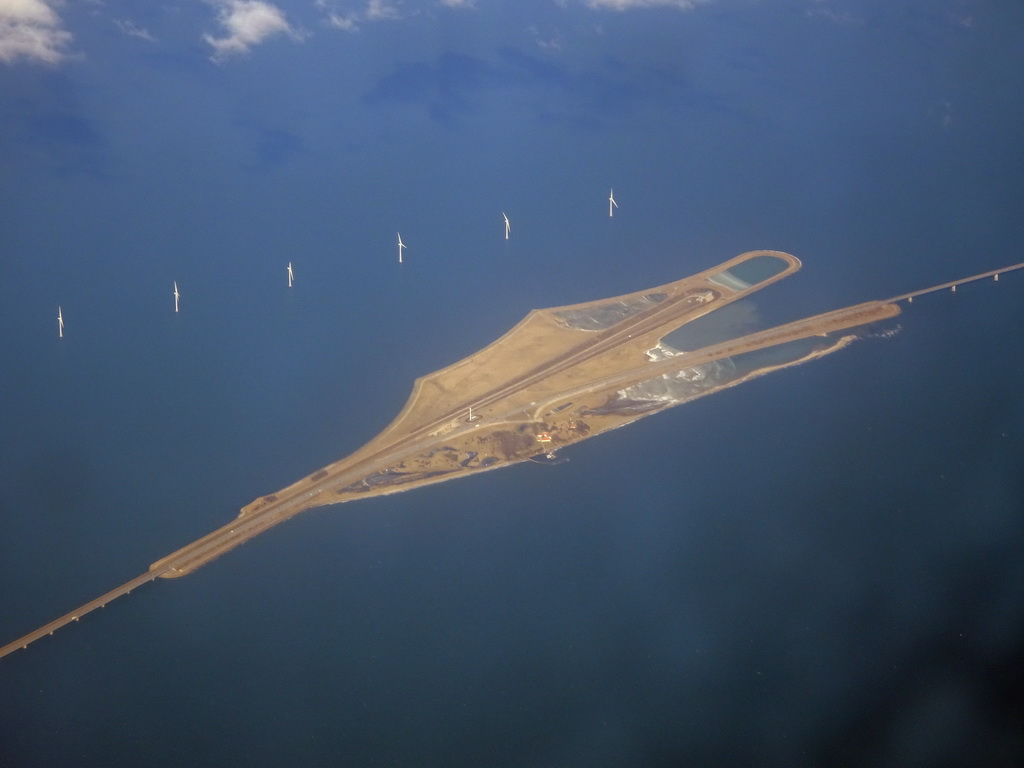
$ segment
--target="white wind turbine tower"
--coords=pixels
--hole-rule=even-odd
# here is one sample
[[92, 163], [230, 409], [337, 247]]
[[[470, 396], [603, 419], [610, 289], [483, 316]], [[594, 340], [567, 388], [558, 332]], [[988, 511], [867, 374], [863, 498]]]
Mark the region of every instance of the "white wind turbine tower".
[[59, 338], [63, 338], [63, 332], [64, 324], [62, 316], [62, 309], [59, 305], [58, 310], [58, 320], [59, 334]]
[[288, 286], [289, 288], [293, 286], [293, 280], [294, 278], [292, 264], [293, 263], [289, 262], [287, 268], [287, 272]]
[[175, 310], [176, 314], [179, 310], [179, 303], [180, 295], [176, 281], [174, 281], [173, 286], [174, 290], [173, 291]]
[[403, 263], [402, 253], [407, 247], [403, 242], [401, 238], [400, 232], [396, 234], [398, 234], [398, 244], [399, 264]]
[[505, 235], [505, 239], [508, 240], [510, 236], [510, 222], [506, 214], [502, 211], [503, 220], [504, 218]]
[[611, 188], [609, 198], [609, 217], [613, 217], [613, 208], [619, 207], [614, 198], [613, 188], [612, 190]]

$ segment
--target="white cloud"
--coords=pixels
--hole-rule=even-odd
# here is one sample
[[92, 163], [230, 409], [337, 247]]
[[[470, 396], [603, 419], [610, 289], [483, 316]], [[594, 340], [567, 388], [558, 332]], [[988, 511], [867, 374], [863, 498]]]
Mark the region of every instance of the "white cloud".
[[283, 11], [276, 6], [263, 0], [208, 0], [219, 8], [218, 21], [227, 33], [220, 38], [207, 34], [202, 38], [214, 48], [214, 60], [219, 61], [232, 55], [247, 53], [251, 47], [260, 43], [270, 37], [280, 34], [285, 34], [297, 40], [303, 38], [288, 22]]
[[346, 31], [354, 32], [358, 30], [357, 19], [355, 15], [342, 16], [333, 11], [329, 13], [325, 23], [329, 26]]
[[536, 25], [531, 24], [526, 28], [526, 32], [532, 37], [537, 45], [543, 50], [551, 52], [561, 51], [563, 47], [563, 40], [561, 36], [557, 35], [546, 38], [542, 37], [540, 31]]
[[367, 20], [391, 20], [400, 18], [400, 14], [397, 8], [387, 0], [369, 0], [365, 13]]
[[[358, 31], [360, 24], [364, 22], [396, 20], [403, 18], [402, 14], [397, 5], [391, 0], [368, 0], [363, 10], [354, 12], [340, 13], [334, 3], [327, 0], [315, 0], [315, 6], [325, 9], [328, 13], [323, 23], [331, 27], [351, 32]], [[472, 7], [476, 0], [442, 0], [442, 4], [454, 7]]]
[[828, 9], [820, 8], [807, 10], [807, 15], [813, 17], [821, 17], [838, 24], [853, 24], [857, 23], [855, 18], [847, 11], [839, 12]]
[[672, 7], [684, 10], [689, 10], [709, 0], [587, 0], [588, 7], [595, 9], [604, 9], [616, 11], [623, 11], [638, 8]]
[[440, 0], [440, 5], [449, 8], [457, 9], [460, 8], [474, 8], [476, 4], [476, 0]]
[[52, 6], [59, 4], [59, 0], [50, 0], [49, 4], [44, 0], [0, 0], [0, 61], [11, 63], [20, 57], [56, 65], [64, 56], [64, 48], [71, 41], [72, 35], [63, 29], [61, 21]]
[[123, 20], [115, 19], [114, 23], [121, 32], [128, 36], [135, 37], [151, 42], [155, 42], [156, 38], [146, 29], [138, 26], [131, 20]]
[[853, 16], [848, 10], [838, 11], [825, 6], [825, 0], [812, 0], [812, 7], [805, 11], [809, 17], [814, 17], [823, 18], [834, 23], [847, 25], [859, 23], [858, 19]]
[[350, 13], [342, 15], [328, 0], [315, 0], [314, 5], [318, 8], [327, 10], [327, 17], [322, 21], [325, 25], [345, 31], [354, 32], [358, 30], [359, 15], [355, 13]]

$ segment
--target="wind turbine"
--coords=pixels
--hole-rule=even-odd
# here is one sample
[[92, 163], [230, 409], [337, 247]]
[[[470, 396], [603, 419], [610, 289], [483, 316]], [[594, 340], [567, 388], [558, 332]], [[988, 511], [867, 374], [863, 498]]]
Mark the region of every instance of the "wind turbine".
[[179, 310], [179, 300], [180, 296], [178, 288], [176, 281], [173, 282], [174, 290], [173, 292], [175, 307], [176, 314]]
[[503, 220], [504, 218], [505, 234], [505, 239], [508, 240], [510, 236], [510, 222], [506, 214], [502, 211]]
[[288, 287], [292, 287], [294, 278], [292, 264], [293, 263], [289, 262], [287, 268]]
[[613, 217], [613, 208], [617, 208], [619, 206], [614, 199], [613, 189], [611, 189], [610, 194], [608, 199], [609, 201], [609, 217]]
[[63, 334], [64, 322], [62, 316], [62, 309], [59, 305], [58, 310], [58, 318], [59, 334], [59, 338], [63, 338]]
[[400, 232], [398, 233], [398, 242], [399, 264], [403, 263], [402, 253], [403, 249], [408, 248], [403, 242], [401, 238]]

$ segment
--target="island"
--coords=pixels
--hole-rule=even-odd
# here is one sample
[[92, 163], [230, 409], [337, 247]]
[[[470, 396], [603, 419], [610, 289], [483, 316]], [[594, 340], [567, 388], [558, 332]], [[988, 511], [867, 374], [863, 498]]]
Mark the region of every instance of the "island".
[[714, 313], [799, 270], [802, 262], [790, 254], [767, 249], [744, 253], [696, 275], [650, 289], [586, 303], [532, 311], [502, 337], [467, 358], [416, 380], [406, 405], [386, 429], [354, 453], [244, 507], [231, 522], [153, 563], [144, 573], [0, 649], [1, 658], [151, 580], [184, 576], [276, 525], [308, 509], [409, 490], [527, 461], [550, 461], [564, 448], [673, 406], [740, 384], [752, 378], [835, 352], [853, 341], [862, 330], [900, 314], [900, 301], [1024, 267], [1022, 263], [880, 301], [869, 301], [767, 329], [720, 332], [709, 342], [674, 343], [677, 332], [714, 318]]

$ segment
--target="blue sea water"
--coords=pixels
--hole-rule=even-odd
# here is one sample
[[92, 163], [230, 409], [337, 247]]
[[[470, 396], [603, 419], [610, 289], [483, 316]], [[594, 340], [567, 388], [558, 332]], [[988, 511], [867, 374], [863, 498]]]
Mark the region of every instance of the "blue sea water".
[[[145, 570], [149, 563], [228, 521], [241, 506], [359, 448], [398, 414], [415, 377], [456, 361], [496, 338], [529, 311], [658, 286], [755, 249], [779, 248], [803, 259], [803, 270], [755, 296], [757, 316], [775, 323], [1024, 261], [1022, 11], [1012, 4], [955, 0], [748, 3], [737, 0], [614, 11], [579, 3], [393, 4], [398, 18], [374, 20], [359, 6], [354, 33], [327, 26], [328, 4], [277, 2], [293, 29], [215, 63], [202, 34], [225, 35], [216, 18], [230, 3], [53, 5], [71, 39], [60, 63], [0, 59], [0, 624], [4, 643]], [[1014, 765], [1024, 754], [1019, 732], [1024, 610], [1024, 278], [1020, 273], [905, 304], [895, 333], [667, 412], [573, 448], [565, 465], [526, 466], [299, 516], [184, 579], [151, 584], [0, 663], [0, 765], [900, 765]], [[128, 19], [154, 39], [125, 34]], [[397, 232], [409, 247], [399, 267]]]

